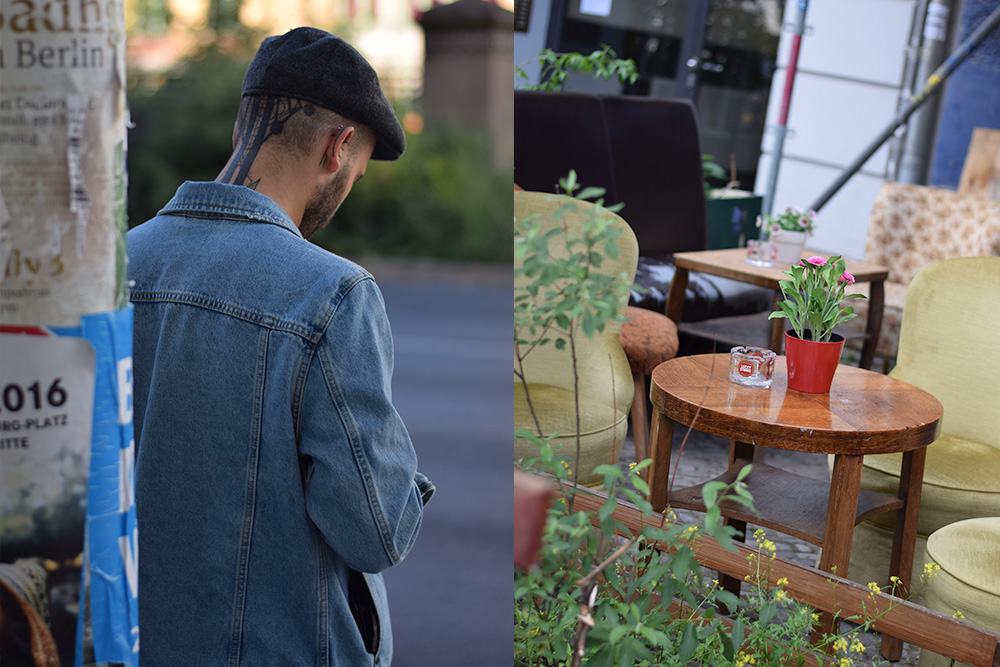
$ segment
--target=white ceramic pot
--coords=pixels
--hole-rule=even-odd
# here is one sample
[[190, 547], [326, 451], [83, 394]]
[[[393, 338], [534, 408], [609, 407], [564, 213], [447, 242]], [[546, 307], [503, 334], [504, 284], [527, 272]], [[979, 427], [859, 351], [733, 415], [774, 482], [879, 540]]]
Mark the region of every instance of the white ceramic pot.
[[806, 233], [804, 232], [782, 230], [771, 236], [770, 240], [776, 249], [776, 263], [789, 265], [796, 264], [800, 261], [806, 238]]

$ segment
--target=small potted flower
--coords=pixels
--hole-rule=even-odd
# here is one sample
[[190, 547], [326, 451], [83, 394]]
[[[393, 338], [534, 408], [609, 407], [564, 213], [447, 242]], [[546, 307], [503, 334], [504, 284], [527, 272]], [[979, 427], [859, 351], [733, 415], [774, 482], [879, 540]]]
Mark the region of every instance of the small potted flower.
[[793, 265], [799, 262], [807, 235], [811, 235], [815, 228], [815, 211], [808, 211], [804, 212], [798, 209], [789, 207], [782, 214], [758, 216], [757, 227], [767, 232], [769, 240], [776, 248], [776, 261]]
[[784, 299], [778, 303], [778, 310], [770, 314], [769, 319], [785, 317], [789, 320], [792, 328], [785, 333], [785, 346], [789, 388], [811, 393], [828, 393], [844, 344], [843, 336], [833, 333], [834, 326], [857, 317], [852, 306], [842, 304], [845, 300], [866, 298], [860, 294], [845, 294], [847, 288], [854, 284], [855, 279], [846, 269], [846, 262], [839, 256], [829, 257], [813, 256], [800, 262], [784, 272], [790, 278], [779, 282]]

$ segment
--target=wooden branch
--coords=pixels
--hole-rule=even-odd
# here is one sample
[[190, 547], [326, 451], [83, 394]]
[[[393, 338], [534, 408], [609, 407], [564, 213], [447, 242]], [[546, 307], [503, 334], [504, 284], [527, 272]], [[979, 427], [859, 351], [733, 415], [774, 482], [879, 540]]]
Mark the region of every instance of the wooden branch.
[[[887, 594], [875, 594], [865, 586], [813, 568], [804, 567], [776, 557], [767, 568], [767, 579], [773, 586], [780, 578], [788, 578], [784, 588], [790, 596], [821, 611], [835, 614], [842, 618], [863, 619], [890, 609], [872, 624], [874, 629], [912, 644], [977, 667], [1000, 667], [1000, 635], [968, 623]], [[726, 551], [713, 538], [697, 537], [692, 547], [699, 562], [706, 567], [740, 579], [751, 573], [751, 564], [747, 558], [757, 551], [737, 542], [735, 552]], [[626, 502], [620, 501], [614, 517], [636, 534], [656, 520]], [[597, 523], [597, 512], [607, 497], [600, 491], [576, 493], [575, 509], [591, 512]], [[659, 550], [668, 551], [667, 544], [657, 543]]]

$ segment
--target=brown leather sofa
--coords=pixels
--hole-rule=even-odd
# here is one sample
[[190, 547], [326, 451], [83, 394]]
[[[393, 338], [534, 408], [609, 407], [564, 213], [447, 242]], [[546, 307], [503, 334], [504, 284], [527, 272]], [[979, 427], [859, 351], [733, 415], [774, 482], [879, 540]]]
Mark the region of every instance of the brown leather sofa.
[[[672, 254], [678, 252], [707, 249], [708, 241], [702, 167], [696, 112], [690, 101], [639, 97], [522, 91], [515, 91], [515, 183], [529, 191], [556, 192], [558, 180], [574, 169], [582, 186], [605, 187], [605, 205], [625, 203], [619, 214], [630, 224], [638, 240], [640, 256], [635, 281], [650, 290], [646, 295], [633, 292], [631, 304], [663, 313], [673, 271]], [[761, 312], [771, 308], [773, 296], [771, 291], [713, 276], [692, 273], [684, 303], [684, 322]]]

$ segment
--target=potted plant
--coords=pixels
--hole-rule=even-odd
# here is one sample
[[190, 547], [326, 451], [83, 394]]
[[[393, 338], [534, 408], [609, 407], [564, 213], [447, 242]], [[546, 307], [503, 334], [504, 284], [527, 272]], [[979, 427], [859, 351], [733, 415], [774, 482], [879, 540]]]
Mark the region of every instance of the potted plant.
[[846, 262], [839, 256], [829, 257], [813, 256], [799, 262], [784, 273], [790, 278], [779, 282], [784, 299], [778, 303], [778, 310], [770, 314], [769, 319], [784, 317], [789, 320], [792, 328], [785, 333], [785, 345], [789, 388], [811, 393], [825, 393], [829, 391], [844, 344], [843, 336], [833, 333], [835, 326], [857, 317], [852, 306], [842, 304], [845, 300], [866, 298], [861, 294], [846, 294], [846, 289], [856, 281], [846, 269]]
[[776, 261], [793, 265], [799, 262], [807, 236], [812, 234], [815, 228], [815, 211], [804, 211], [790, 207], [782, 213], [774, 215], [765, 215], [758, 217], [756, 225], [766, 231], [771, 242], [777, 249]]
[[[706, 200], [706, 212], [708, 227], [708, 249], [722, 249], [746, 246], [746, 241], [757, 239], [759, 235], [759, 225], [755, 227], [753, 221], [759, 219], [763, 197], [739, 188], [740, 183], [736, 178], [735, 156], [730, 154], [730, 168], [729, 173], [719, 164], [714, 161], [714, 156], [705, 154], [702, 158], [702, 162]], [[722, 187], [715, 187], [713, 183], [723, 183]]]

